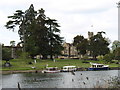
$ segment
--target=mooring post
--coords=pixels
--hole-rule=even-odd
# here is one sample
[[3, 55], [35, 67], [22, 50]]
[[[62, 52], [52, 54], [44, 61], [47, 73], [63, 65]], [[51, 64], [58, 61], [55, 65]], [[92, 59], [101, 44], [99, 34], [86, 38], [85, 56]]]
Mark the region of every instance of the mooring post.
[[19, 82], [18, 83], [18, 89], [21, 90]]

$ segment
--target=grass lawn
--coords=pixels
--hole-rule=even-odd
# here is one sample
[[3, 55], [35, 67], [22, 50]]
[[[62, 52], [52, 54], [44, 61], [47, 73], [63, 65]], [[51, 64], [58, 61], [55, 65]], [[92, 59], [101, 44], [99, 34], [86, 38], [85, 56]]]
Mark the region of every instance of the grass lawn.
[[[84, 60], [72, 59], [56, 59], [55, 58], [56, 62], [54, 62], [51, 60], [39, 60], [41, 59], [37, 60], [36, 59], [37, 63], [35, 65], [34, 60], [30, 59], [12, 59], [14, 60], [10, 60], [10, 62], [12, 65], [12, 67], [3, 67], [2, 70], [43, 70], [48, 63], [49, 68], [51, 65], [51, 67], [55, 67], [55, 66], [59, 68], [62, 68], [63, 66], [70, 65], [74, 65], [78, 67], [82, 67], [86, 68], [90, 67], [90, 64], [88, 63], [83, 63]], [[109, 67], [118, 67], [118, 64], [113, 63], [111, 64], [107, 64], [111, 66]], [[101, 63], [105, 63], [102, 61], [87, 61], [89, 60], [85, 61], [86, 62]], [[30, 68], [32, 67], [37, 67], [34, 69]], [[1, 63], [3, 64], [6, 62], [4, 61]], [[32, 64], [27, 64], [30, 62], [32, 62]]]

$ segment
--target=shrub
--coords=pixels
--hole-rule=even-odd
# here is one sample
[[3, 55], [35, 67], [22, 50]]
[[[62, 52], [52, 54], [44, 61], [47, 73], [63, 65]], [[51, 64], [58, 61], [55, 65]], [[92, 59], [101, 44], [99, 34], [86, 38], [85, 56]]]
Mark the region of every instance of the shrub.
[[90, 58], [87, 56], [83, 56], [82, 60], [83, 59], [84, 60], [88, 60]]
[[27, 52], [22, 52], [20, 56], [20, 59], [29, 59], [30, 57], [29, 58], [29, 53]]
[[2, 50], [2, 59], [8, 61], [12, 58], [11, 55], [11, 49], [9, 48], [3, 47]]
[[98, 56], [97, 59], [99, 60], [103, 60], [103, 57], [105, 56]]
[[104, 61], [105, 59], [105, 62], [108, 62], [106, 63], [110, 62], [111, 63], [114, 58], [114, 54], [112, 53], [108, 53], [110, 54], [106, 54], [103, 58]]

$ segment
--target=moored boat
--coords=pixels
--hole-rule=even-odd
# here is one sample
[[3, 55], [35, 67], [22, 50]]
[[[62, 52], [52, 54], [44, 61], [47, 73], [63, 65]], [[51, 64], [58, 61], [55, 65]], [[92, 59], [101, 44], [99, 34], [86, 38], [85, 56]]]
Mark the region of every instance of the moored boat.
[[77, 70], [76, 66], [63, 66], [63, 69], [60, 71], [64, 72], [68, 72], [75, 71]]
[[91, 63], [90, 61], [91, 67], [90, 67], [87, 69], [91, 71], [98, 70], [108, 70], [109, 69], [109, 65], [100, 64], [96, 63]]
[[55, 73], [60, 72], [60, 69], [59, 71], [57, 67], [46, 67], [46, 70], [43, 70], [42, 73]]

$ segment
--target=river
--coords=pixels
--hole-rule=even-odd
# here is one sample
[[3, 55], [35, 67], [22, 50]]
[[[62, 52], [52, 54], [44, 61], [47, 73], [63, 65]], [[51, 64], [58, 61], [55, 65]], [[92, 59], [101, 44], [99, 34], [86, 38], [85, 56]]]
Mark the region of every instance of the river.
[[6, 74], [2, 75], [2, 88], [17, 88], [18, 84], [17, 84], [19, 81], [21, 88], [95, 88], [99, 87], [106, 88], [108, 87], [108, 80], [109, 80], [113, 77], [118, 76], [118, 70], [109, 70], [107, 71], [79, 71], [75, 72], [75, 75], [74, 75], [70, 72], [51, 73], [22, 73], [10, 74]]

